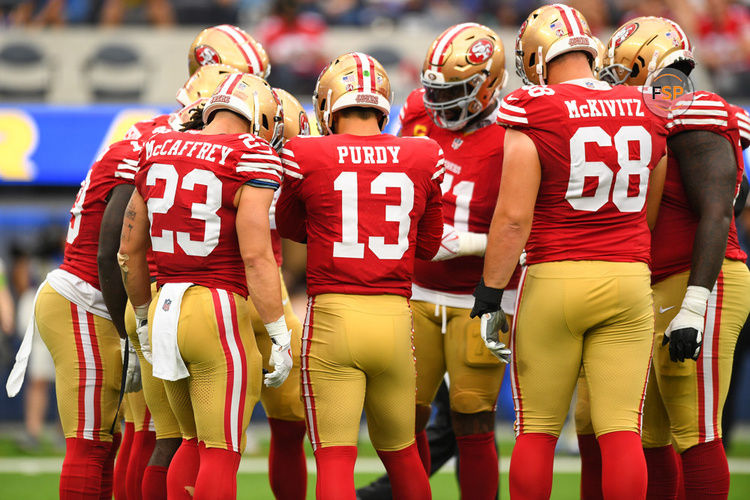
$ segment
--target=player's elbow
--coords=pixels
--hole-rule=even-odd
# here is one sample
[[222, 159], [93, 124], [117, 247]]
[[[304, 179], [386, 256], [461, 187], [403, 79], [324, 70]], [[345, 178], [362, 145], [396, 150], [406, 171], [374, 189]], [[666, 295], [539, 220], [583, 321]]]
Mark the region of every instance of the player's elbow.
[[252, 246], [248, 248], [242, 248], [241, 255], [245, 268], [249, 270], [256, 270], [261, 269], [267, 266], [275, 266], [275, 261], [273, 255], [273, 251], [269, 243], [267, 248], [263, 245]]
[[533, 212], [531, 213], [509, 204], [501, 207], [499, 207], [496, 217], [496, 223], [507, 231], [514, 233], [522, 233], [530, 229], [533, 218]]

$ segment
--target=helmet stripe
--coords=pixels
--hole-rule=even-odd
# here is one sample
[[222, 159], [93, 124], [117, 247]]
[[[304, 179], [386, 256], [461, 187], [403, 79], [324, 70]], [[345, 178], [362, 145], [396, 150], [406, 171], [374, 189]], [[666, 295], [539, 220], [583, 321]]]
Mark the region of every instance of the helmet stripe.
[[260, 60], [251, 44], [247, 40], [242, 32], [236, 27], [229, 25], [221, 25], [216, 28], [229, 37], [235, 44], [244, 58], [250, 70], [253, 74], [262, 75], [262, 69]]
[[561, 19], [563, 22], [566, 28], [568, 34], [572, 34], [572, 27], [567, 17], [565, 12], [560, 4], [555, 5], [556, 9], [560, 12]]
[[567, 29], [570, 36], [579, 36], [583, 34], [583, 29], [582, 24], [573, 11], [569, 6], [560, 4], [556, 4], [556, 8], [560, 11], [563, 21]]
[[460, 32], [471, 27], [479, 26], [475, 23], [462, 23], [464, 24], [459, 24], [453, 27], [440, 38], [433, 53], [430, 63], [433, 67], [433, 70], [438, 71], [438, 66], [443, 64], [445, 52], [450, 44]]
[[352, 53], [355, 60], [357, 68], [357, 80], [358, 92], [362, 92], [364, 89], [363, 64], [361, 59], [358, 55], [358, 53]]
[[225, 82], [220, 91], [221, 94], [231, 95], [234, 90], [242, 77], [241, 72], [236, 74], [232, 74]]
[[370, 68], [370, 80], [371, 90], [374, 94], [375, 93], [377, 89], [375, 71], [376, 66], [375, 65], [374, 59], [368, 55], [366, 57], [368, 61]]
[[686, 50], [690, 50], [690, 45], [689, 40], [687, 36], [678, 24], [670, 20], [667, 20], [679, 34], [682, 40], [682, 48]]

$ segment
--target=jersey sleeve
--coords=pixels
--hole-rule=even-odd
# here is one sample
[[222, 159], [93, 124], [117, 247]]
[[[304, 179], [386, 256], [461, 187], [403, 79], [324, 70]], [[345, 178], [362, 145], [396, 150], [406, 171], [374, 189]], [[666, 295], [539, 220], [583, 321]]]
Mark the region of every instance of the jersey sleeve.
[[306, 208], [300, 196], [301, 183], [304, 177], [302, 169], [295, 155], [294, 140], [290, 140], [280, 152], [283, 172], [283, 185], [275, 208], [276, 228], [281, 236], [299, 242], [305, 242], [307, 237], [306, 226]]
[[742, 149], [747, 149], [750, 145], [750, 114], [742, 107], [734, 105], [730, 105], [735, 117], [736, 117], [740, 136], [741, 145]]
[[666, 128], [670, 136], [681, 132], [694, 130], [709, 131], [730, 137], [730, 131], [737, 126], [737, 120], [731, 111], [727, 102], [719, 96], [710, 92], [700, 91], [685, 96], [674, 102], [667, 117]]
[[424, 260], [431, 260], [437, 252], [440, 246], [443, 230], [442, 201], [442, 194], [441, 185], [445, 171], [444, 162], [444, 155], [442, 149], [435, 143], [434, 145], [437, 150], [437, 153], [428, 190], [425, 211], [418, 225], [417, 237], [416, 258]]
[[243, 143], [242, 153], [237, 162], [235, 168], [236, 172], [240, 175], [244, 182], [243, 183], [253, 187], [262, 188], [278, 189], [280, 187], [282, 178], [282, 167], [281, 162], [277, 154], [266, 141], [257, 138], [249, 134], [244, 134], [238, 137]]
[[415, 136], [422, 136], [427, 135], [429, 126], [432, 122], [425, 109], [423, 101], [424, 89], [419, 88], [411, 92], [407, 98], [399, 113], [400, 129], [399, 135], [404, 137]]
[[112, 144], [105, 153], [100, 161], [114, 163], [114, 178], [116, 184], [128, 184], [133, 185], [135, 182], [135, 177], [139, 169], [139, 162], [141, 147], [140, 143], [135, 140], [124, 140]]
[[137, 125], [137, 124], [133, 124], [127, 131], [124, 137], [124, 139], [129, 140], [136, 140], [141, 139], [142, 133], [138, 130]]
[[497, 123], [507, 128], [526, 128], [530, 125], [529, 120], [529, 114], [526, 108], [530, 103], [531, 98], [525, 89], [521, 88], [509, 94], [501, 101], [497, 116]]

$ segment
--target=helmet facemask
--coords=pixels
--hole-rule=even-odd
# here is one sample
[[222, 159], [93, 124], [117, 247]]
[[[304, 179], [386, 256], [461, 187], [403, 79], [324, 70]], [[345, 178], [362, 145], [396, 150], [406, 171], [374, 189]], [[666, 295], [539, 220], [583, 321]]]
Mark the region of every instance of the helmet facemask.
[[599, 80], [606, 82], [612, 85], [621, 85], [632, 76], [638, 76], [636, 75], [632, 75], [633, 71], [622, 64], [612, 64], [603, 67], [599, 72], [598, 76]]
[[423, 100], [425, 108], [433, 121], [439, 127], [450, 130], [459, 130], [474, 118], [484, 111], [485, 107], [478, 97], [488, 74], [485, 70], [464, 80], [452, 82], [438, 82], [422, 76], [422, 84], [425, 90]]

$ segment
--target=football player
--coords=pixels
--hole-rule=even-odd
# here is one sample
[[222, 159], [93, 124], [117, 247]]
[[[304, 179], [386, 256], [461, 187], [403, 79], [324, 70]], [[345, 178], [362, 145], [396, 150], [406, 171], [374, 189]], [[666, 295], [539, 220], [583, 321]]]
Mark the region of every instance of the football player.
[[[126, 211], [118, 257], [127, 294], [134, 307], [141, 350], [146, 360], [153, 363], [153, 376], [164, 379], [167, 397], [185, 438], [198, 438], [200, 461], [193, 497], [230, 498], [236, 497], [236, 475], [252, 409], [260, 396], [261, 358], [256, 345], [245, 300], [249, 294], [273, 343], [271, 357], [274, 370], [265, 376], [265, 383], [276, 388], [283, 383], [292, 367], [290, 336], [284, 319], [278, 272], [271, 245], [268, 213], [274, 190], [280, 186], [281, 163], [269, 143], [282, 132], [282, 109], [271, 87], [259, 77], [248, 74], [231, 74], [225, 78], [203, 109], [205, 127], [199, 133], [175, 132], [154, 135], [144, 144], [135, 181], [136, 187]], [[152, 304], [146, 250], [150, 246], [155, 257], [159, 291]]]
[[[129, 369], [135, 369], [139, 364], [144, 392], [126, 394], [136, 414], [134, 419], [137, 423], [145, 421], [148, 413], [149, 417], [153, 416], [153, 427], [144, 427], [136, 433], [131, 451], [131, 461], [135, 469], [126, 473], [129, 496], [133, 498], [157, 499], [166, 498], [168, 479], [172, 496], [185, 497], [185, 485], [192, 486], [197, 472], [198, 460], [197, 443], [193, 440], [183, 441], [178, 423], [169, 406], [161, 380], [152, 376], [150, 364], [144, 361], [136, 331], [136, 323], [132, 306], [125, 307], [126, 298], [116, 258], [119, 241], [118, 233], [121, 227], [125, 207], [134, 188], [134, 178], [138, 160], [138, 156], [131, 158], [112, 159], [129, 165], [130, 175], [126, 177], [127, 183], [119, 186], [113, 190], [111, 200], [104, 214], [99, 244], [99, 270], [104, 298], [118, 328], [124, 329], [130, 338], [129, 346], [131, 350]], [[179, 112], [158, 116], [151, 120], [137, 123], [127, 135], [141, 143], [153, 134], [179, 130], [190, 115], [190, 111], [198, 106], [211, 95], [225, 75], [239, 71], [230, 66], [214, 64], [200, 67], [177, 93], [177, 99], [186, 106]], [[168, 477], [168, 468], [178, 449], [175, 465]], [[150, 258], [152, 277], [156, 273], [153, 260]], [[151, 285], [155, 292], [155, 282]]]
[[66, 440], [66, 452], [60, 476], [60, 498], [90, 498], [111, 497], [113, 465], [120, 432], [114, 432], [119, 402], [122, 367], [120, 337], [104, 301], [97, 269], [97, 250], [102, 217], [114, 190], [132, 175], [129, 164], [114, 159], [137, 157], [140, 146], [136, 141], [121, 141], [114, 144], [90, 167], [72, 206], [62, 266], [51, 272], [40, 286], [35, 299], [34, 314], [7, 385], [9, 395], [14, 396], [20, 389], [32, 333], [35, 327], [49, 349], [55, 364], [57, 401], [61, 422]]
[[414, 441], [415, 381], [409, 301], [415, 257], [430, 259], [437, 253], [442, 233], [440, 186], [444, 170], [442, 150], [434, 141], [424, 138], [399, 138], [381, 133], [387, 121], [392, 96], [388, 76], [378, 61], [363, 53], [347, 53], [333, 60], [320, 74], [312, 101], [322, 136], [292, 138], [281, 151], [285, 182], [275, 211], [280, 235], [308, 244], [307, 282], [309, 299], [302, 341], [302, 386], [308, 432], [317, 463], [317, 499], [355, 498], [353, 472], [356, 456], [360, 417], [364, 406], [372, 443], [388, 471], [395, 496], [407, 499], [430, 498], [429, 484]]
[[666, 152], [665, 123], [645, 106], [637, 88], [612, 87], [595, 79], [592, 71], [597, 53], [587, 22], [577, 10], [557, 3], [533, 11], [521, 26], [516, 42], [516, 69], [527, 85], [504, 98], [498, 121], [507, 127], [500, 191], [488, 238], [482, 282], [476, 288], [472, 316], [482, 315], [483, 336], [496, 343], [498, 329], [508, 329], [501, 306], [502, 295], [525, 246], [527, 267], [522, 275], [511, 338], [512, 361], [511, 377], [516, 413], [516, 441], [510, 465], [510, 493], [513, 498], [550, 498], [554, 451], [582, 365], [585, 369], [593, 423], [602, 453], [603, 492], [606, 498], [646, 498], [646, 466], [640, 442], [641, 410], [650, 361], [653, 315], [648, 263], [650, 238], [646, 217], [646, 196], [652, 171]]
[[[185, 486], [192, 487], [198, 467], [198, 449], [195, 440], [181, 440], [179, 426], [167, 402], [161, 381], [151, 376], [149, 366], [145, 366], [135, 331], [135, 319], [130, 305], [127, 318], [131, 349], [135, 349], [143, 369], [144, 399], [152, 413], [157, 434], [155, 447], [145, 471], [142, 489], [146, 499], [165, 498], [167, 488], [173, 498], [186, 498]], [[190, 106], [199, 98], [209, 97], [213, 92], [218, 79], [227, 74], [238, 71], [253, 73], [266, 78], [270, 71], [270, 63], [263, 46], [241, 28], [229, 25], [219, 25], [202, 30], [191, 44], [188, 55], [188, 67], [190, 78], [177, 94], [177, 101], [184, 107]], [[126, 300], [116, 259], [120, 229], [125, 208], [133, 189], [132, 185], [120, 187], [113, 195], [114, 200], [105, 216], [106, 229], [100, 233], [100, 273], [104, 284], [103, 294], [116, 324], [121, 323]], [[174, 112], [137, 123], [127, 131], [126, 139], [143, 141], [155, 133], [178, 130], [184, 119]], [[133, 450], [134, 456], [146, 455], [148, 449]], [[134, 490], [142, 482], [135, 479], [128, 482]], [[166, 471], [174, 459], [175, 466]], [[136, 394], [126, 398], [136, 398]]]
[[[427, 136], [438, 142], [445, 154], [446, 172], [442, 186], [444, 223], [448, 226], [441, 251], [447, 246], [452, 227], [457, 235], [458, 248], [446, 256], [455, 257], [457, 252], [464, 256], [438, 262], [416, 261], [411, 303], [414, 316], [414, 336], [417, 377], [416, 439], [425, 470], [430, 471], [430, 456], [425, 429], [431, 414], [431, 404], [447, 370], [451, 382], [449, 387], [453, 426], [457, 441], [461, 466], [459, 474], [461, 493], [464, 498], [495, 498], [499, 480], [494, 430], [495, 408], [505, 365], [485, 347], [480, 336], [480, 320], [468, 317], [473, 301], [472, 292], [481, 275], [486, 238], [499, 187], [505, 129], [495, 123], [500, 111], [498, 96], [507, 79], [504, 50], [500, 37], [492, 30], [475, 22], [451, 26], [433, 41], [425, 59], [421, 79], [423, 87], [411, 93], [401, 111], [401, 136]], [[512, 311], [519, 271], [512, 280], [505, 296], [505, 310]]]
[[[719, 96], [706, 92], [697, 92], [676, 103], [666, 125], [669, 130], [669, 155], [661, 202], [652, 235], [651, 262], [655, 308], [654, 359], [645, 402], [642, 440], [649, 473], [648, 493], [650, 497], [673, 498], [677, 495], [681, 463], [685, 490], [689, 499], [728, 494], [729, 478], [726, 458], [721, 441], [721, 417], [729, 385], [735, 344], [750, 309], [750, 274], [744, 264], [746, 256], [739, 247], [733, 216], [732, 204], [742, 179], [743, 166], [736, 112]], [[631, 20], [618, 29], [608, 43], [602, 77], [612, 83], [637, 86], [649, 84], [659, 70], [673, 67], [688, 75], [695, 65], [690, 42], [679, 25], [668, 19], [653, 17], [642, 17]], [[597, 452], [585, 409], [577, 411], [577, 424], [582, 453], [584, 498], [599, 498]], [[578, 400], [585, 405], [585, 397]]]

